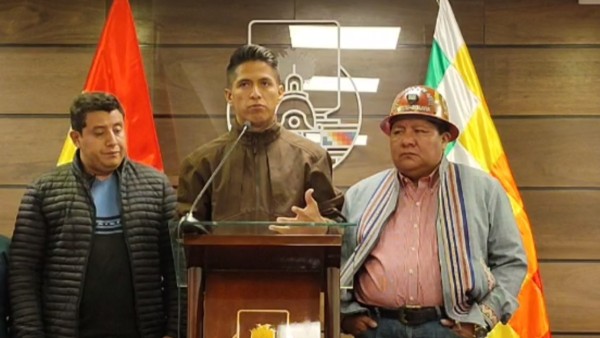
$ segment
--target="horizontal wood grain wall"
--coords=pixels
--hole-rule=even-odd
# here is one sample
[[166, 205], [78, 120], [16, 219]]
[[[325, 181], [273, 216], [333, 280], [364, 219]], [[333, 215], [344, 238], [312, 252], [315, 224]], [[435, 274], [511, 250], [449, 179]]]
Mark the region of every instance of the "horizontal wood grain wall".
[[[536, 241], [553, 336], [600, 338], [600, 294], [596, 287], [600, 281], [600, 227], [598, 207], [600, 198], [600, 6], [580, 6], [573, 0], [456, 0], [451, 2], [476, 68], [491, 111], [525, 203]], [[392, 51], [343, 51], [342, 64], [354, 77], [380, 77], [379, 92], [362, 94], [363, 122], [361, 133], [368, 136], [368, 145], [356, 148], [334, 172], [336, 185], [345, 188], [364, 177], [390, 166], [386, 137], [378, 130], [378, 123], [387, 112], [395, 93], [409, 85], [424, 82], [437, 11], [437, 2], [418, 0], [233, 0], [224, 2], [189, 0], [131, 0], [152, 98], [157, 128], [167, 175], [175, 177], [182, 158], [196, 147], [225, 131], [224, 71], [228, 56], [235, 47], [246, 42], [248, 22], [253, 19], [334, 19], [347, 26], [402, 26], [398, 48]], [[111, 1], [65, 0], [9, 0], [0, 2], [0, 207], [0, 233], [10, 235], [21, 196], [28, 182], [54, 166], [68, 129], [68, 108], [72, 98], [82, 89]], [[286, 49], [289, 39], [286, 29], [261, 27], [256, 29], [256, 40], [280, 52]], [[322, 58], [319, 67], [331, 67], [331, 62]]]

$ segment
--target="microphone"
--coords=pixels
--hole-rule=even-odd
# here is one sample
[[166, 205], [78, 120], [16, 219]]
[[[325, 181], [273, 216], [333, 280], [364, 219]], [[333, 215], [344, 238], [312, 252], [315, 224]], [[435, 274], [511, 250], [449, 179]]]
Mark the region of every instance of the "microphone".
[[203, 187], [195, 199], [190, 209], [186, 215], [182, 217], [178, 225], [179, 229], [187, 229], [200, 230], [201, 234], [206, 234], [210, 233], [212, 229], [200, 223], [193, 215], [194, 210], [196, 209], [197, 205], [208, 189], [215, 177], [229, 157], [245, 133], [251, 126], [251, 121], [245, 121], [241, 132], [230, 148], [226, 153], [207, 181], [205, 183]]

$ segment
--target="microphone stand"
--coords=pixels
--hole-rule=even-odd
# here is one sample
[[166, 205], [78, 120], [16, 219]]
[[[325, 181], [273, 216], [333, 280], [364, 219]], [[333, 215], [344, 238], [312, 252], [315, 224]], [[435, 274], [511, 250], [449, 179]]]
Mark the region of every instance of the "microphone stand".
[[[200, 234], [207, 234], [211, 232], [211, 229], [206, 227], [199, 222], [193, 215], [193, 211], [196, 209], [197, 205], [208, 189], [217, 174], [239, 142], [241, 138], [245, 133], [251, 126], [251, 122], [245, 120], [242, 130], [239, 135], [234, 142], [234, 143], [226, 153], [223, 158], [213, 172], [193, 202], [192, 206], [188, 212], [185, 216], [181, 218], [178, 228], [180, 229], [185, 228], [193, 228], [196, 230], [200, 230]], [[178, 235], [181, 236], [180, 232]]]

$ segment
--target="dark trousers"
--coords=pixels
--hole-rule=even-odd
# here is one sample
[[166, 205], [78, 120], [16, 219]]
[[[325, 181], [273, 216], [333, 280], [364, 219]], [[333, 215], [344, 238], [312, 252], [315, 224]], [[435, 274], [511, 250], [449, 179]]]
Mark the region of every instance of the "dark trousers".
[[394, 319], [373, 317], [373, 318], [379, 325], [374, 329], [369, 329], [357, 338], [459, 338], [452, 330], [441, 325], [440, 321], [433, 321], [417, 326], [406, 326], [399, 321]]

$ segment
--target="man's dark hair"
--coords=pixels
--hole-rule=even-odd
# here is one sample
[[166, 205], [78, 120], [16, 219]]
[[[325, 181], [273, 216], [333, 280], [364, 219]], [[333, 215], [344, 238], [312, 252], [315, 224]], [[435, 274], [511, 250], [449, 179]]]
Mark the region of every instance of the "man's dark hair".
[[269, 65], [276, 73], [278, 83], [281, 82], [279, 73], [277, 68], [278, 66], [278, 60], [271, 50], [263, 46], [251, 44], [247, 44], [236, 49], [231, 56], [227, 69], [227, 84], [229, 88], [234, 81], [236, 69], [242, 64], [249, 61], [262, 61]]
[[419, 115], [404, 114], [400, 114], [392, 117], [389, 122], [391, 127], [396, 122], [402, 119], [420, 118], [429, 122], [433, 124], [437, 130], [440, 136], [441, 135], [446, 132], [450, 133], [450, 126], [442, 121], [436, 118]]
[[124, 111], [120, 103], [116, 97], [110, 93], [98, 92], [86, 92], [78, 95], [74, 100], [70, 108], [70, 115], [71, 127], [72, 129], [81, 133], [86, 125], [86, 117], [88, 113], [100, 111], [111, 112], [114, 110], [118, 110], [124, 116]]
[[431, 118], [427, 118], [428, 122], [429, 121], [436, 126], [437, 129], [439, 134], [441, 135], [447, 132], [450, 133], [450, 128], [448, 124], [438, 120], [439, 119]]

